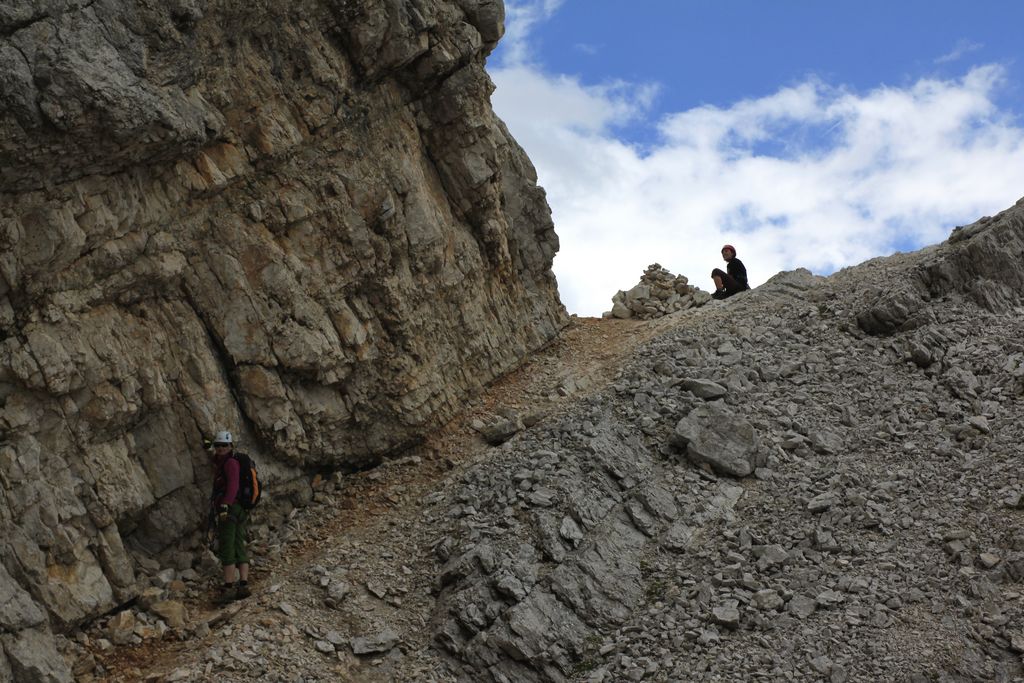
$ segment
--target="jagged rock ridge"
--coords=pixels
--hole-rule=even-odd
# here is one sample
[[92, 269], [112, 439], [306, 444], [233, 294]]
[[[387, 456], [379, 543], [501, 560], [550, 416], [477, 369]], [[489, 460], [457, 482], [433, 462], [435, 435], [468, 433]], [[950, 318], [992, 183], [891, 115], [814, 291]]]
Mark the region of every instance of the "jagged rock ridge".
[[198, 525], [209, 475], [199, 439], [219, 426], [231, 427], [271, 481], [285, 482], [312, 468], [357, 467], [377, 460], [448, 418], [467, 396], [552, 337], [566, 320], [550, 267], [558, 242], [533, 167], [492, 111], [483, 60], [503, 32], [503, 3], [487, 0], [308, 0], [290, 4], [177, 1], [154, 5], [74, 0], [15, 0], [0, 7], [0, 476], [0, 527], [3, 531], [0, 597], [4, 647], [19, 680], [45, 679], [25, 651], [44, 652], [48, 623], [64, 630], [137, 594], [134, 558], [172, 546]]

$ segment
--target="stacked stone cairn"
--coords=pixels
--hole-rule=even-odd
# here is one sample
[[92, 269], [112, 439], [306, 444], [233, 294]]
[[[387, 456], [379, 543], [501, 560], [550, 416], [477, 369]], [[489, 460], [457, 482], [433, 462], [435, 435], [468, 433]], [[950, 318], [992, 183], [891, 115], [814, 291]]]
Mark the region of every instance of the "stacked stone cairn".
[[655, 263], [647, 267], [638, 284], [628, 291], [619, 291], [612, 299], [613, 305], [612, 310], [603, 314], [605, 318], [613, 317], [622, 319], [635, 318], [647, 320], [661, 317], [679, 311], [701, 306], [711, 300], [710, 294], [688, 284], [688, 278], [683, 275], [676, 276], [659, 264]]

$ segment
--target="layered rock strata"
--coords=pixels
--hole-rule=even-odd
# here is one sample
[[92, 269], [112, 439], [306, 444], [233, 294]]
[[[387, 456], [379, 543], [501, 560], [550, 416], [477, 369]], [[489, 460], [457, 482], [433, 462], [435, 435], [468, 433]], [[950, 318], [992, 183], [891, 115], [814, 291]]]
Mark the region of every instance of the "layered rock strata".
[[163, 4], [16, 0], [0, 8], [0, 503], [4, 646], [15, 668], [31, 666], [17, 657], [33, 628], [68, 628], [136, 594], [134, 557], [171, 546], [200, 522], [208, 476], [200, 436], [230, 426], [271, 482], [293, 478], [309, 468], [361, 467], [410, 442], [451, 415], [463, 399], [552, 337], [566, 320], [550, 267], [558, 242], [532, 166], [491, 110], [483, 61], [503, 32], [503, 6], [499, 0], [306, 0], [295, 3], [173, 2]]

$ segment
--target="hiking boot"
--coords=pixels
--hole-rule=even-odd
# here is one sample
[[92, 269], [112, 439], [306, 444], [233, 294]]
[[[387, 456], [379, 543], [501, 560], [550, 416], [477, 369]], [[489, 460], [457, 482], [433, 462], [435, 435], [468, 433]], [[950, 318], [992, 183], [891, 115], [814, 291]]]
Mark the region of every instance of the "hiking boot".
[[721, 300], [727, 297], [726, 291], [724, 290], [717, 290], [711, 295], [712, 299]]
[[238, 591], [234, 586], [223, 589], [222, 593], [216, 599], [217, 604], [222, 605], [228, 604], [238, 599]]
[[251, 596], [251, 592], [248, 585], [239, 585], [236, 589], [236, 599], [242, 599], [247, 598]]

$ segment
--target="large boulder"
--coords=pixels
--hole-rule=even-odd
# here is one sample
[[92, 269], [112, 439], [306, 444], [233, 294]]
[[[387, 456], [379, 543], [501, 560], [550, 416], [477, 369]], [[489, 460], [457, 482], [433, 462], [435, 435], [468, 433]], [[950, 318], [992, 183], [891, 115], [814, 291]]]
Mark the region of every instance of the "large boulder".
[[45, 619], [45, 614], [32, 599], [30, 595], [10, 576], [4, 566], [0, 563], [0, 628], [4, 631], [16, 631], [24, 628], [41, 624]]
[[16, 634], [6, 634], [0, 637], [14, 680], [18, 683], [72, 683], [72, 676], [67, 664], [57, 650], [54, 638], [49, 631], [39, 628], [24, 629]]
[[706, 464], [716, 471], [738, 477], [748, 476], [766, 462], [767, 454], [762, 448], [759, 435], [751, 423], [715, 402], [696, 407], [676, 424], [671, 444], [685, 449], [687, 458], [698, 464]]

